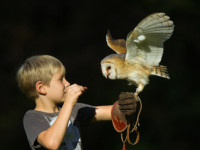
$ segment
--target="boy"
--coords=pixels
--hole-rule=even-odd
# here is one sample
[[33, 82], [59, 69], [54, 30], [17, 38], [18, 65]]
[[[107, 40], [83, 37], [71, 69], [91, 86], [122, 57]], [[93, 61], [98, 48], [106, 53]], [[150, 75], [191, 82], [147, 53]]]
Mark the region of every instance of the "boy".
[[[111, 120], [111, 113], [112, 105], [108, 106], [98, 106], [96, 107], [84, 104], [77, 103], [79, 96], [88, 88], [77, 84], [71, 84], [65, 79], [65, 68], [61, 62], [54, 57], [47, 55], [41, 55], [39, 56], [35, 56], [28, 58], [20, 68], [17, 73], [17, 77], [18, 85], [22, 92], [29, 98], [34, 100], [36, 105], [35, 109], [27, 111], [24, 117], [24, 126], [25, 130], [30, 146], [32, 150], [39, 149], [52, 149], [81, 150], [81, 140], [79, 130], [79, 126], [91, 120]], [[129, 105], [128, 109], [122, 107], [123, 112], [128, 114], [132, 114], [135, 112], [136, 106], [129, 102], [134, 98], [132, 97], [129, 98], [123, 99], [123, 104]], [[59, 108], [56, 104], [63, 103], [62, 108]]]

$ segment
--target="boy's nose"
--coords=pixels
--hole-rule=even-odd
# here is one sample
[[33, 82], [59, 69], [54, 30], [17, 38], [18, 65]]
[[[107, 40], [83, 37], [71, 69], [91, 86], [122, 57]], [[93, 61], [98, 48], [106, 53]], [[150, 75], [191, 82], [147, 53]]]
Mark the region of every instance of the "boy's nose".
[[70, 86], [70, 84], [64, 77], [64, 85], [67, 86], [65, 87]]
[[70, 85], [70, 83], [68, 81], [65, 85], [65, 87], [71, 86]]

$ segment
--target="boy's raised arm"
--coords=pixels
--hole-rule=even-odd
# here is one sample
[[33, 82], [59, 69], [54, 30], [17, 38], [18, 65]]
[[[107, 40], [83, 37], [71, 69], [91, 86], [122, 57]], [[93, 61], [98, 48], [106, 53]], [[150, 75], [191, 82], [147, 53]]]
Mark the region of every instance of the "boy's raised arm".
[[56, 120], [52, 126], [45, 131], [44, 131], [39, 134], [37, 139], [38, 143], [48, 149], [58, 149], [63, 139], [66, 132], [68, 123], [74, 106], [76, 103], [78, 99], [78, 98], [83, 92], [85, 90], [84, 87], [80, 86], [76, 84], [74, 84], [66, 88], [66, 93], [64, 103], [62, 107]]

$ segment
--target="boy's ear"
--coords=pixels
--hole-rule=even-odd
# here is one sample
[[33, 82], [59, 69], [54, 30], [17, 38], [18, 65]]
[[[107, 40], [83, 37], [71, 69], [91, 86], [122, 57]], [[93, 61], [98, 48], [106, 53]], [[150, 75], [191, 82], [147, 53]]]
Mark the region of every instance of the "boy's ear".
[[39, 94], [46, 95], [46, 89], [45, 85], [42, 81], [38, 81], [37, 83], [36, 81], [36, 90]]

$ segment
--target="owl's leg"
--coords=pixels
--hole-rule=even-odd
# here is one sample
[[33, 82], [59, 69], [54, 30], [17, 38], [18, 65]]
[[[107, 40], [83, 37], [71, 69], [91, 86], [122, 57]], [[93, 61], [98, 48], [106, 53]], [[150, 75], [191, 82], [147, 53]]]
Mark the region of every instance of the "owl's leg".
[[144, 84], [140, 83], [139, 83], [135, 93], [134, 93], [137, 99], [139, 93], [143, 91], [144, 87]]

